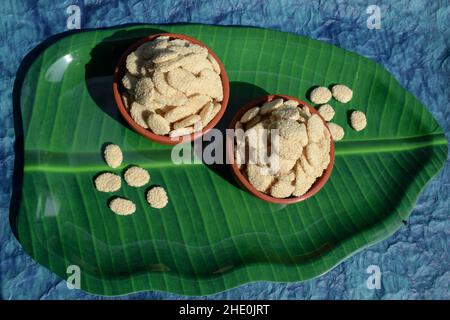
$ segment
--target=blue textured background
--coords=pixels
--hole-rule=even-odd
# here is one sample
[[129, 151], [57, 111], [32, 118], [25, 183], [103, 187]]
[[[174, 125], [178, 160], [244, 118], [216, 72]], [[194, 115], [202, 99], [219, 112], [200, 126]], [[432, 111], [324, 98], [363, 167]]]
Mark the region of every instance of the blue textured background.
[[[184, 22], [225, 25], [248, 25], [292, 32], [325, 41], [368, 57], [384, 65], [400, 83], [424, 103], [445, 130], [448, 140], [450, 129], [450, 28], [450, 1], [269, 1], [196, 1], [192, 0], [170, 1], [57, 1], [10, 1], [0, 3], [0, 68], [0, 237], [0, 297], [4, 299], [103, 299], [77, 290], [68, 290], [65, 282], [35, 262], [25, 254], [11, 232], [8, 218], [14, 153], [14, 130], [12, 118], [12, 89], [16, 72], [24, 56], [37, 45], [51, 35], [66, 31], [67, 7], [73, 3], [81, 7], [81, 28], [96, 28], [136, 22], [143, 23], [180, 23]], [[408, 221], [394, 236], [355, 255], [322, 277], [303, 283], [278, 284], [265, 282], [249, 284], [204, 298], [225, 299], [450, 299], [450, 178], [450, 160], [448, 156], [445, 167], [423, 192]], [[382, 273], [382, 290], [369, 290], [366, 286], [366, 268], [371, 264], [379, 265]], [[366, 26], [367, 14], [366, 9], [369, 4], [378, 4], [381, 9], [381, 30], [369, 30]], [[144, 292], [121, 297], [127, 299], [178, 299], [183, 297], [161, 292]]]

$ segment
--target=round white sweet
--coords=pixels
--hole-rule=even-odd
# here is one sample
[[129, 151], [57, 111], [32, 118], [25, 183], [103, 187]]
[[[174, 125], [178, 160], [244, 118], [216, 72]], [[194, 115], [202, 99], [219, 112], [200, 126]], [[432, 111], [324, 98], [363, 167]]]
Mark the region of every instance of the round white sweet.
[[140, 187], [145, 185], [149, 183], [150, 179], [150, 175], [148, 171], [144, 169], [137, 166], [132, 166], [127, 169], [124, 174], [124, 178], [128, 185], [129, 185], [133, 187]]
[[313, 89], [310, 94], [310, 99], [313, 103], [318, 104], [325, 104], [331, 99], [332, 95], [331, 91], [328, 88], [324, 87], [318, 87], [314, 89]]
[[354, 130], [359, 131], [363, 130], [366, 126], [367, 125], [367, 121], [366, 117], [364, 113], [360, 111], [353, 111], [350, 116], [350, 124]]
[[163, 208], [167, 205], [168, 201], [168, 199], [166, 191], [161, 187], [152, 187], [147, 193], [147, 201], [150, 205], [151, 207], [159, 209]]
[[353, 91], [348, 87], [344, 85], [340, 84], [339, 84], [332, 86], [332, 91], [331, 91], [334, 98], [335, 99], [340, 102], [342, 103], [346, 103], [350, 101], [351, 100], [353, 95]]
[[132, 214], [136, 211], [136, 207], [134, 203], [131, 201], [127, 199], [119, 197], [115, 198], [109, 202], [109, 208], [115, 213], [119, 215], [128, 215]]

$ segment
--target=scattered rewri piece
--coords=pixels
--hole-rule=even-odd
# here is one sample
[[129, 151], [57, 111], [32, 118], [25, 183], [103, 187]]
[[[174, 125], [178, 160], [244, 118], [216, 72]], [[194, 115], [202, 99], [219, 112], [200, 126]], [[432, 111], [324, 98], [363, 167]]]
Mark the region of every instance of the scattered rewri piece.
[[354, 112], [353, 110], [350, 116], [350, 124], [354, 130], [359, 131], [363, 130], [366, 126], [367, 124], [367, 120], [365, 114], [361, 111], [359, 111], [355, 110]]
[[324, 120], [328, 122], [332, 120], [335, 114], [335, 111], [332, 106], [328, 104], [324, 104], [324, 105], [319, 106], [318, 111], [320, 115], [324, 118]]
[[126, 170], [124, 174], [124, 178], [128, 185], [132, 186], [133, 187], [140, 187], [145, 185], [149, 183], [150, 179], [150, 175], [148, 171], [140, 167], [136, 166], [131, 166]]
[[94, 183], [97, 190], [101, 192], [114, 192], [120, 189], [121, 187], [121, 180], [120, 176], [117, 175], [112, 173], [107, 172], [99, 174], [96, 178], [95, 177]]
[[150, 189], [147, 193], [147, 194], [146, 198], [151, 207], [159, 209], [163, 208], [167, 205], [168, 201], [167, 193], [166, 192], [163, 187], [159, 187], [157, 186]]
[[[101, 192], [115, 192], [121, 188], [121, 179], [119, 175], [109, 172], [104, 172], [95, 177], [94, 184], [96, 189]], [[150, 179], [150, 175], [148, 171], [138, 166], [130, 166], [125, 171], [123, 175], [126, 182], [132, 187], [141, 187], [149, 183]], [[132, 201], [122, 197], [114, 197], [108, 204], [109, 208], [115, 213], [119, 215], [128, 215], [133, 214], [136, 210], [136, 205]], [[161, 187], [154, 187], [146, 193], [146, 198], [151, 207], [160, 209], [166, 206], [168, 202], [168, 198], [165, 190]], [[116, 168], [121, 165], [123, 158], [122, 153], [118, 145], [110, 144], [104, 148], [104, 157], [109, 166]], [[171, 134], [177, 131], [189, 130], [193, 127], [182, 127], [171, 131]], [[197, 116], [196, 120], [199, 120], [200, 116]]]
[[116, 197], [109, 202], [109, 208], [115, 213], [119, 215], [128, 215], [133, 214], [136, 210], [136, 205], [130, 200], [124, 198], [118, 197]]
[[328, 127], [330, 131], [332, 137], [334, 141], [338, 141], [343, 139], [344, 135], [344, 129], [339, 125], [335, 123], [328, 123]]
[[352, 99], [353, 95], [353, 91], [348, 87], [344, 85], [340, 84], [336, 84], [331, 88], [332, 95], [336, 100], [342, 103], [346, 103], [350, 101]]
[[331, 99], [332, 95], [331, 91], [328, 88], [324, 87], [317, 87], [313, 89], [310, 94], [310, 99], [313, 103], [318, 104], [325, 104]]
[[[320, 115], [328, 122], [332, 120], [335, 114], [335, 112], [332, 106], [328, 104], [323, 104], [327, 102], [331, 94], [334, 99], [342, 103], [347, 103], [353, 98], [353, 90], [342, 84], [334, 84], [331, 89], [331, 93], [326, 87], [318, 87], [312, 90], [310, 96], [311, 101], [317, 104], [322, 104], [318, 108]], [[356, 131], [362, 131], [367, 125], [367, 119], [365, 114], [361, 111], [356, 110], [351, 112], [349, 119], [350, 126]], [[339, 125], [335, 123], [327, 123], [334, 141], [338, 141], [343, 139], [345, 133], [343, 128]]]
[[123, 160], [123, 155], [121, 150], [119, 146], [114, 144], [108, 144], [104, 149], [104, 159], [108, 166], [112, 168], [116, 168], [120, 166]]

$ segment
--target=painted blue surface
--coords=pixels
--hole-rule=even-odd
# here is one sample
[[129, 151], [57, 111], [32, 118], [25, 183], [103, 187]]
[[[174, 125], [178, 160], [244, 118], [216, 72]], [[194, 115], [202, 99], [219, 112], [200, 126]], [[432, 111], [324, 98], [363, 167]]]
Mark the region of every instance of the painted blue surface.
[[[57, 1], [10, 1], [0, 2], [0, 68], [1, 72], [0, 87], [0, 294], [2, 299], [103, 299], [77, 290], [67, 290], [66, 283], [26, 255], [11, 233], [8, 217], [14, 156], [14, 128], [12, 118], [12, 89], [17, 69], [26, 54], [49, 36], [66, 31], [67, 7], [73, 3], [81, 8], [81, 25], [82, 29], [113, 26], [128, 23], [180, 23], [184, 22], [225, 25], [248, 25], [292, 32], [321, 40], [358, 53], [381, 63], [396, 77], [401, 84], [423, 102], [445, 130], [448, 140], [450, 128], [450, 30], [447, 25], [450, 20], [450, 3], [446, 1], [372, 1], [381, 7], [381, 30], [369, 30], [366, 25], [368, 1], [255, 1], [227, 1], [223, 0], [205, 1], [184, 0], [180, 1]], [[220, 299], [450, 299], [450, 161], [448, 156], [445, 167], [422, 193], [406, 226], [401, 228], [394, 236], [355, 255], [322, 277], [303, 283], [277, 284], [264, 282], [248, 284], [228, 291], [203, 298]], [[366, 268], [373, 264], [378, 265], [382, 273], [382, 289], [370, 291], [366, 285]], [[180, 296], [159, 292], [145, 292], [124, 296], [117, 299], [184, 299]]]

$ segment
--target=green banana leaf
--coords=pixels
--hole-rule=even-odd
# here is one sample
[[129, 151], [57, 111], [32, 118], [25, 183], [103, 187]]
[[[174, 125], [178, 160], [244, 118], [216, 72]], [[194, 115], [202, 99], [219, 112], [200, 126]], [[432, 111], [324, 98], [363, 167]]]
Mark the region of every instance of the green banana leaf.
[[[361, 56], [322, 42], [291, 34], [253, 28], [221, 27], [198, 25], [139, 26], [78, 32], [61, 37], [42, 49], [24, 76], [15, 104], [16, 124], [19, 142], [11, 217], [12, 228], [23, 247], [35, 260], [65, 279], [71, 275], [71, 265], [80, 267], [81, 289], [95, 294], [116, 295], [145, 290], [161, 290], [188, 295], [200, 295], [218, 292], [252, 281], [303, 281], [323, 274], [352, 254], [394, 233], [408, 216], [421, 190], [443, 165], [447, 154], [447, 142], [441, 129], [426, 108], [401, 86], [383, 67]], [[267, 93], [287, 94], [306, 100], [308, 90], [315, 85], [348, 84], [354, 91], [354, 98], [348, 105], [332, 101], [336, 114], [334, 121], [344, 127], [346, 134], [343, 141], [336, 143], [336, 162], [330, 180], [316, 196], [304, 202], [288, 206], [265, 203], [239, 188], [226, 165], [183, 164], [175, 166], [171, 160], [172, 147], [156, 144], [138, 135], [124, 124], [116, 108], [112, 93], [112, 73], [121, 53], [138, 38], [161, 32], [182, 33], [196, 38], [208, 45], [224, 63], [230, 80], [231, 92], [229, 107], [219, 126], [226, 127], [235, 111], [248, 100]], [[145, 188], [132, 188], [123, 183], [122, 189], [114, 194], [124, 196], [136, 202], [137, 212], [131, 216], [117, 216], [108, 209], [107, 202], [114, 195], [96, 192], [92, 179], [101, 171], [111, 171], [102, 160], [101, 148], [107, 141], [120, 145], [124, 153], [124, 165], [114, 172], [120, 173], [127, 165], [136, 164], [150, 170], [152, 184], [165, 186], [170, 199], [168, 206], [161, 210], [150, 208], [145, 201]], [[368, 127], [362, 132], [353, 131], [347, 124], [348, 110], [362, 109], [368, 117]]]

